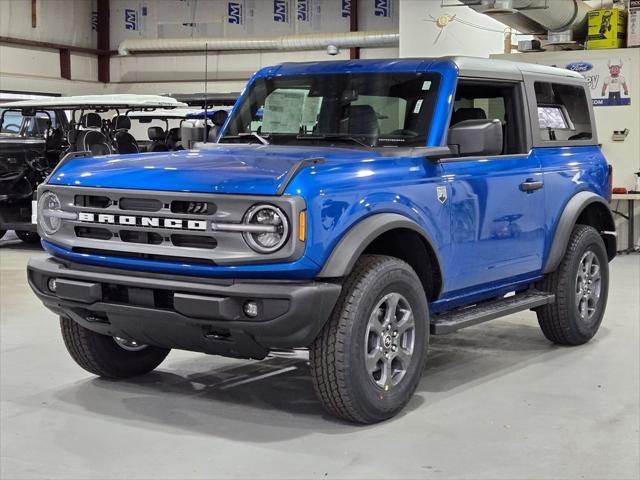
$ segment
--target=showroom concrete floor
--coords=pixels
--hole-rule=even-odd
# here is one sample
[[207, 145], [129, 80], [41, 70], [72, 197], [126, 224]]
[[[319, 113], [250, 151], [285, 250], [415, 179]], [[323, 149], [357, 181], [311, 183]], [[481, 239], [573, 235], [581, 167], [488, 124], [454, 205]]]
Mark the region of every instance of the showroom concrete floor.
[[239, 361], [174, 351], [157, 371], [134, 381], [112, 382], [98, 379], [78, 368], [67, 355], [59, 335], [56, 317], [37, 302], [25, 282], [25, 261], [40, 251], [10, 238], [0, 241], [1, 391], [0, 478], [328, 478], [637, 479], [640, 474], [639, 410], [640, 394], [640, 255], [620, 257], [611, 265], [612, 287], [603, 327], [592, 343], [578, 348], [558, 348], [543, 339], [532, 312], [523, 313], [432, 340], [429, 361], [417, 393], [405, 412], [391, 422], [363, 428], [338, 422], [324, 414], [314, 395], [304, 358], [274, 358], [263, 361]]

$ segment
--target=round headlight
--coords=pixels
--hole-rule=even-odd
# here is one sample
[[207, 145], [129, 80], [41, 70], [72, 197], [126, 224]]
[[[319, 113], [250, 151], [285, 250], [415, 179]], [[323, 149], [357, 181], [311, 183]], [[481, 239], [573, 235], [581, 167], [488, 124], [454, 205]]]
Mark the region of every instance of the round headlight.
[[256, 205], [249, 209], [245, 215], [243, 222], [248, 229], [243, 234], [244, 239], [252, 249], [260, 253], [271, 253], [276, 251], [282, 247], [287, 241], [289, 230], [289, 225], [286, 215], [278, 208], [274, 206], [262, 204], [263, 205]]
[[52, 213], [61, 210], [61, 204], [58, 197], [52, 192], [48, 191], [41, 196], [38, 203], [38, 221], [41, 228], [46, 234], [51, 235], [55, 234], [59, 229], [61, 225], [61, 220], [60, 216], [51, 215]]

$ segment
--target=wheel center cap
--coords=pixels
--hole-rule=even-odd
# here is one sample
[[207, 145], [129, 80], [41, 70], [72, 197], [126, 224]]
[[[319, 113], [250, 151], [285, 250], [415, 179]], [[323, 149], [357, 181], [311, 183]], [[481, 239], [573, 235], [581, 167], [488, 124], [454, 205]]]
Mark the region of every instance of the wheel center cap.
[[390, 335], [385, 335], [383, 339], [383, 344], [386, 349], [390, 348], [392, 344], [392, 339]]

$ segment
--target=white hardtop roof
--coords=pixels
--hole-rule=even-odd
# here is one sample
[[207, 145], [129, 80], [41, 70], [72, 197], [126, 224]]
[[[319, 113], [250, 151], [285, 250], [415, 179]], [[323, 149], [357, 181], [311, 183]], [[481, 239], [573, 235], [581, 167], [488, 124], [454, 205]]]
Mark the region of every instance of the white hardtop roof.
[[584, 77], [579, 73], [566, 69], [518, 61], [514, 54], [514, 60], [457, 56], [444, 58], [452, 61], [457, 66], [461, 76], [467, 76], [491, 78], [516, 78], [520, 79], [525, 75], [537, 74], [540, 75], [549, 75], [574, 78], [581, 81], [585, 81]]
[[154, 118], [185, 118], [187, 114], [196, 113], [202, 111], [202, 109], [196, 108], [184, 108], [180, 108], [172, 109], [158, 109], [151, 111], [137, 111], [131, 112], [126, 115], [132, 118], [145, 118], [149, 117]]
[[[159, 109], [151, 111], [139, 111], [131, 112], [126, 115], [132, 118], [185, 118], [189, 114], [197, 114], [205, 112], [203, 108], [195, 107], [189, 108], [179, 108], [166, 110], [162, 109]], [[220, 110], [228, 111], [233, 107], [229, 106], [215, 106], [207, 108], [208, 112], [212, 112]]]
[[27, 100], [5, 103], [0, 105], [0, 108], [69, 109], [80, 108], [90, 109], [95, 108], [165, 108], [169, 109], [178, 107], [185, 108], [189, 106], [171, 97], [156, 95], [118, 94], [111, 95], [92, 95], [60, 97], [45, 97], [31, 100]]

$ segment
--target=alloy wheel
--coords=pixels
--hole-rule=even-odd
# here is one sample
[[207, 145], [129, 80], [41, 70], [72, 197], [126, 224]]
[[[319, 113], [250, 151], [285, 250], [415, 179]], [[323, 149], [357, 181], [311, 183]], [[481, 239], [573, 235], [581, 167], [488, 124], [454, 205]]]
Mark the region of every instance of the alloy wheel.
[[585, 322], [590, 322], [596, 311], [600, 300], [602, 279], [600, 269], [600, 264], [597, 256], [593, 251], [587, 250], [581, 258], [576, 276], [576, 283], [575, 287], [576, 297], [576, 306], [579, 317]]
[[365, 359], [367, 371], [371, 380], [378, 386], [386, 390], [398, 384], [405, 376], [410, 366], [415, 347], [415, 319], [410, 305], [404, 296], [398, 293], [389, 293], [382, 298], [374, 308], [369, 317], [365, 337]]

